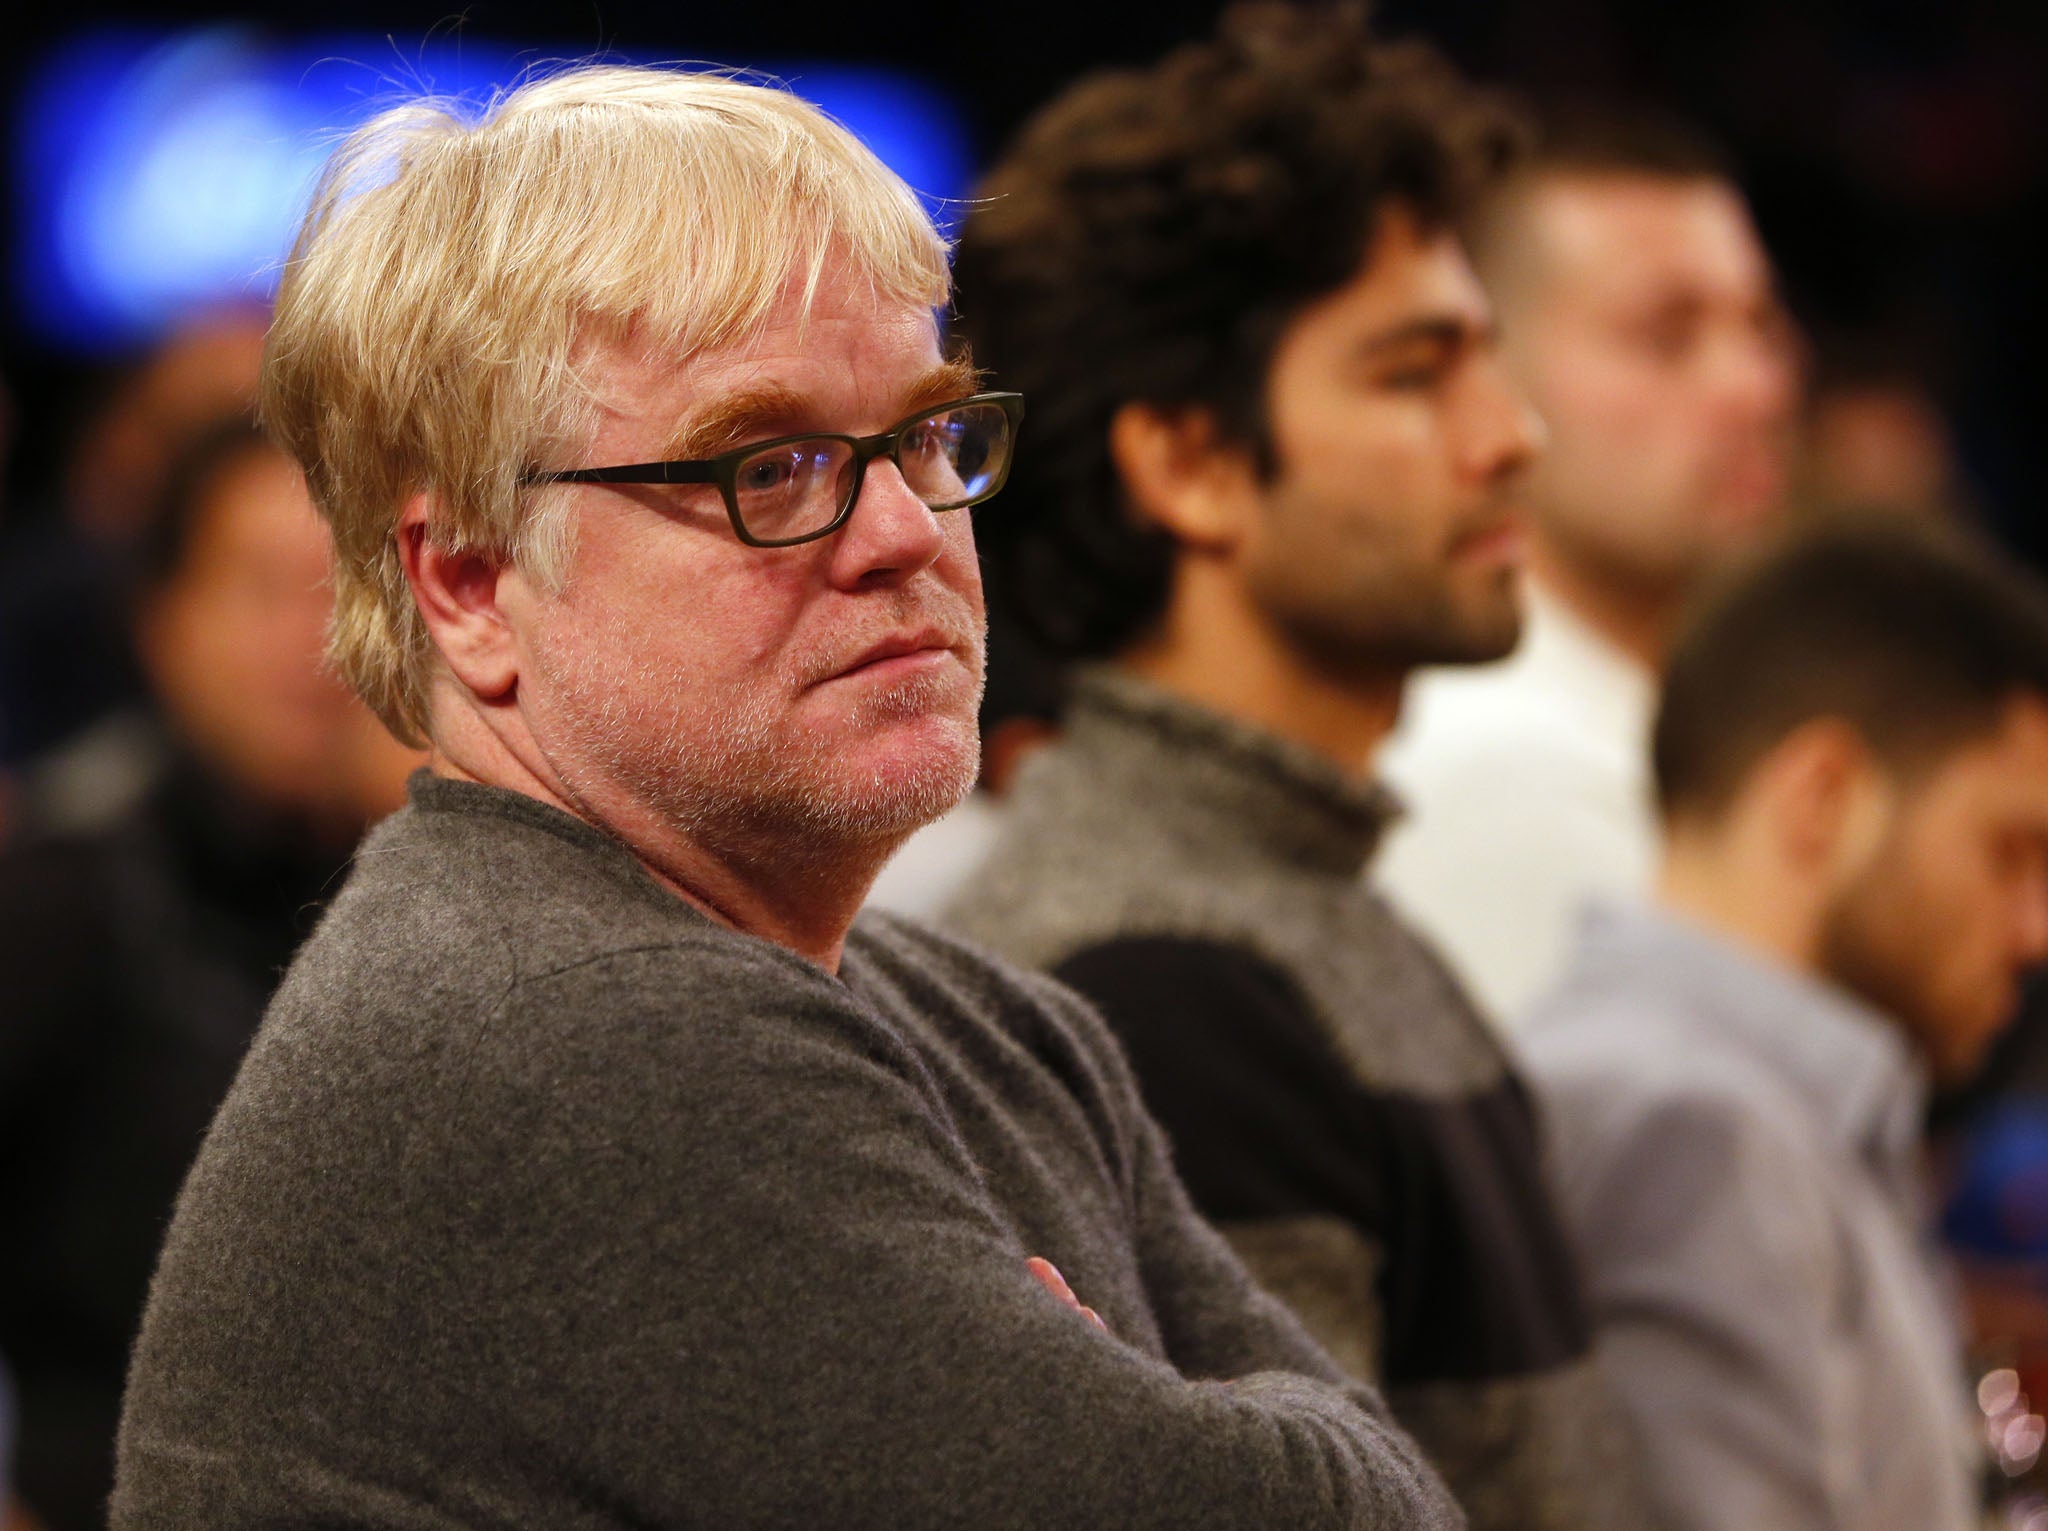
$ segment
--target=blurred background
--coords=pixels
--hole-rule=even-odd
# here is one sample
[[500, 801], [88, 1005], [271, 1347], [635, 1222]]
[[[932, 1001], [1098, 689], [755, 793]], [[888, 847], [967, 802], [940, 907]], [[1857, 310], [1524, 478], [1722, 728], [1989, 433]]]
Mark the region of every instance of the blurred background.
[[[12, 515], [38, 514], [81, 417], [94, 406], [110, 372], [195, 303], [260, 290], [323, 140], [365, 110], [411, 88], [474, 90], [551, 57], [693, 58], [774, 70], [833, 107], [925, 191], [956, 196], [1024, 114], [1080, 70], [1149, 57], [1208, 26], [1216, 6], [1199, 4], [912, 6], [888, 0], [852, 8], [478, 2], [463, 8], [397, 1], [314, 15], [283, 3], [239, 10], [50, 7], [13, 22], [5, 59], [8, 260], [0, 312], [0, 368], [13, 396]], [[2025, 557], [2048, 558], [2048, 533], [2031, 511], [2044, 486], [2034, 427], [2034, 360], [2048, 334], [2039, 268], [2048, 144], [2048, 10], [2030, 1], [1801, 0], [1675, 8], [1639, 0], [1410, 0], [1378, 7], [1383, 29], [1426, 33], [1476, 73], [1553, 98], [1580, 93], [1648, 97], [1698, 119], [1733, 145], [1815, 355], [1817, 488], [1828, 495], [1915, 494], [1973, 506]]]
[[[944, 212], [1027, 114], [1082, 71], [1147, 59], [1210, 28], [1218, 5], [1046, 0], [1027, 5], [554, 4], [389, 2], [350, 9], [51, 6], [9, 21], [0, 73], [0, 823], [66, 831], [71, 862], [19, 860], [0, 913], [0, 1162], [43, 1163], [56, 1137], [129, 1142], [130, 1168], [82, 1148], [77, 1174], [0, 1187], [1, 1354], [25, 1380], [41, 1364], [34, 1337], [59, 1321], [93, 1327], [114, 1383], [160, 1214], [282, 958], [305, 928], [361, 824], [392, 804], [408, 760], [303, 677], [320, 616], [265, 596], [306, 587], [303, 547], [238, 544], [238, 505], [298, 492], [255, 447], [219, 429], [247, 406], [268, 292], [325, 147], [363, 115], [418, 91], [480, 95], [551, 59], [701, 60], [776, 73], [846, 121]], [[1383, 32], [1428, 36], [1474, 74], [1544, 101], [1647, 101], [1700, 122], [1733, 150], [1807, 345], [1811, 394], [1799, 495], [1813, 506], [1892, 508], [1973, 520], [2021, 559], [2048, 567], [2038, 360], [2048, 345], [2042, 254], [2048, 216], [2048, 7], [2035, 0], [1737, 0], [1707, 8], [1622, 0], [1409, 0], [1376, 8]], [[2048, 1116], [2009, 1109], [2015, 1093], [2048, 1095], [2048, 1025], [2017, 1028], [1980, 1095], [1948, 1107], [1955, 1134], [1951, 1237], [2010, 1279], [2009, 1353], [1987, 1355], [1986, 1421], [2018, 1476], [2035, 1467], [2045, 1430], [2029, 1400], [2048, 1392]], [[115, 1013], [94, 988], [109, 967], [172, 963], [209, 975], [147, 988], [193, 995], [193, 1015], [163, 1017], [186, 1109], [163, 1111], [162, 1058], [138, 1054], [111, 1085], [85, 1062], [114, 1056], [91, 1029]], [[91, 1226], [39, 1266], [9, 1257], [9, 1231], [53, 1229], [126, 1175], [140, 1233], [112, 1256]], [[93, 892], [68, 905], [49, 890], [119, 881], [105, 867], [181, 890], [135, 951], [133, 921], [95, 936]], [[45, 1032], [5, 1024], [17, 973], [9, 952], [51, 967]], [[7, 1080], [50, 1079], [52, 1066], [90, 1095], [10, 1102]], [[207, 633], [183, 612], [226, 613], [241, 598], [271, 626]], [[96, 1441], [112, 1399], [78, 1383], [78, 1436]], [[102, 1297], [79, 1291], [77, 1269], [117, 1272]], [[216, 866], [220, 847], [261, 840], [264, 853]], [[42, 1523], [72, 1525], [53, 1480]], [[88, 1454], [73, 1475], [89, 1487], [104, 1467]], [[293, 662], [235, 670], [237, 652]], [[258, 739], [240, 724], [297, 720]]]

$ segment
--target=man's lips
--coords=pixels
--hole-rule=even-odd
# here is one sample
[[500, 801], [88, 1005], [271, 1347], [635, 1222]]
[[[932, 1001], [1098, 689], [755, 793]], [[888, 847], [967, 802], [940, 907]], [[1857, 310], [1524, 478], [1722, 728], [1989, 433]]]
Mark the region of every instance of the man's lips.
[[1508, 511], [1488, 518], [1462, 531], [1453, 541], [1452, 550], [1455, 557], [1487, 560], [1519, 560], [1524, 550], [1527, 532], [1526, 517], [1518, 511]]
[[883, 637], [823, 678], [827, 681], [911, 671], [958, 651], [963, 645], [956, 636], [940, 628], [927, 628]]

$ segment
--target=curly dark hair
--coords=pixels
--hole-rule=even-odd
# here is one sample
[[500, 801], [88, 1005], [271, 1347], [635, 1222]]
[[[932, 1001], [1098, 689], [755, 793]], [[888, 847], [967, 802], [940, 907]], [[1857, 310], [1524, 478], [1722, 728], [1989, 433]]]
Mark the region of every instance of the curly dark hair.
[[1227, 10], [1214, 38], [1184, 46], [1150, 69], [1102, 74], [1082, 81], [1035, 116], [979, 188], [956, 254], [957, 328], [1001, 385], [1026, 392], [1031, 408], [1009, 489], [978, 525], [994, 588], [1039, 640], [1066, 657], [1114, 653], [1156, 621], [1166, 597], [1173, 550], [1167, 535], [1131, 516], [1108, 451], [1109, 423], [1125, 403], [1207, 412], [1223, 439], [1248, 447], [1263, 471], [1273, 470], [1264, 409], [1265, 381], [1277, 341], [1297, 313], [1355, 277], [1386, 207], [1398, 203], [1433, 228], [1454, 224], [1521, 150], [1520, 122], [1497, 97], [1473, 89], [1429, 46], [1374, 42], [1361, 4], [1318, 9], [1260, 2]]

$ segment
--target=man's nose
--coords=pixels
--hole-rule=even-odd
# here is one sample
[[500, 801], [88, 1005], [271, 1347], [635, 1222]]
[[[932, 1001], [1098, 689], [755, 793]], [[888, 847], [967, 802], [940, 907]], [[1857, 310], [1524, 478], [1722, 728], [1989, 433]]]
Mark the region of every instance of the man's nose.
[[900, 583], [935, 563], [945, 545], [945, 531], [936, 514], [911, 490], [894, 461], [881, 456], [868, 465], [853, 511], [832, 540], [831, 579], [843, 588]]
[[1776, 425], [1788, 419], [1797, 405], [1800, 372], [1794, 339], [1767, 330], [1747, 328], [1727, 337], [1722, 348], [1717, 375], [1721, 400], [1729, 411], [1745, 419]]
[[1540, 413], [1496, 356], [1482, 366], [1465, 442], [1468, 470], [1477, 478], [1488, 480], [1507, 478], [1527, 468], [1548, 445], [1548, 428]]

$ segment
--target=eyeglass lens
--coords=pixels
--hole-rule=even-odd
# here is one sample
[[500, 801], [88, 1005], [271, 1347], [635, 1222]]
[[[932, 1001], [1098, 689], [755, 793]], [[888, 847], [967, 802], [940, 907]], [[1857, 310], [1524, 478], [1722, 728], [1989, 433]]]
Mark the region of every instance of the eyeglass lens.
[[[734, 487], [740, 519], [752, 536], [766, 540], [796, 537], [829, 525], [847, 506], [858, 476], [854, 451], [845, 441], [821, 439], [780, 444], [743, 460], [735, 473]], [[987, 495], [1000, 477], [1010, 448], [1008, 417], [999, 405], [984, 403], [958, 406], [908, 424], [899, 432], [895, 456], [909, 488], [934, 510], [957, 509]]]

